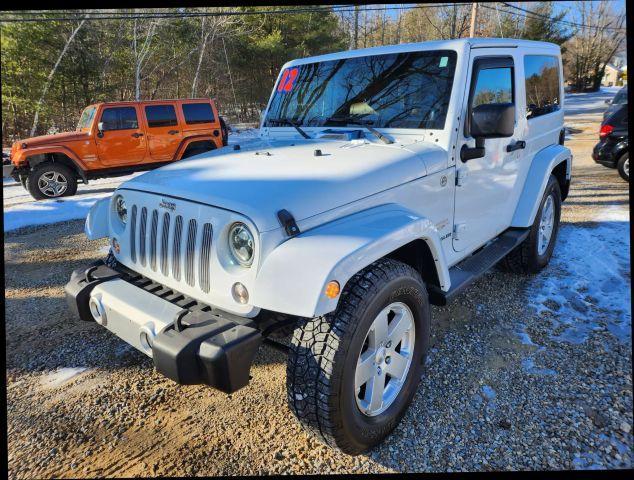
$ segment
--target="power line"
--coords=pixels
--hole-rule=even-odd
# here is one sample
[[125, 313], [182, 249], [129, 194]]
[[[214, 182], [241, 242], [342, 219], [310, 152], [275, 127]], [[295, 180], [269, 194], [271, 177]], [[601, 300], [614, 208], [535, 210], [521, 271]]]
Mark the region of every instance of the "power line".
[[[557, 20], [547, 15], [510, 4], [506, 2], [501, 2], [506, 6], [515, 10], [521, 11], [534, 16], [567, 25], [582, 28], [593, 28], [598, 29], [602, 28], [608, 30], [613, 30], [618, 31], [625, 30], [625, 28], [617, 27], [600, 27], [593, 25], [580, 24], [580, 23], [564, 20]], [[522, 15], [514, 12], [504, 11], [507, 13], [518, 15], [526, 17], [528, 15]], [[489, 7], [485, 4], [484, 6], [491, 9], [493, 7]]]
[[[77, 21], [83, 14], [86, 21], [105, 20], [124, 20], [147, 19], [178, 18], [212, 17], [223, 16], [239, 16], [273, 14], [289, 14], [315, 12], [323, 12], [342, 13], [354, 11], [354, 5], [343, 5], [341, 6], [327, 6], [290, 9], [244, 11], [208, 12], [171, 12], [163, 13], [153, 12], [147, 13], [103, 12], [79, 13], [74, 17], [43, 17], [27, 16], [0, 19], [0, 23], [34, 22], [51, 21]], [[450, 3], [439, 4], [413, 5], [411, 9], [438, 8], [458, 5], [466, 5], [466, 3]], [[401, 10], [400, 6], [385, 6], [381, 7], [366, 7], [362, 11], [374, 11]], [[30, 15], [45, 15], [48, 13], [42, 12], [30, 13]]]

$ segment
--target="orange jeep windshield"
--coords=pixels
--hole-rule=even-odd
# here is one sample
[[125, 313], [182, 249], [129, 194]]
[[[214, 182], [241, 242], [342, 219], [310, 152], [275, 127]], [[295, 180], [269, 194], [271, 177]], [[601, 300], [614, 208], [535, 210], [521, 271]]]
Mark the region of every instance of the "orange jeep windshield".
[[77, 126], [77, 130], [80, 131], [86, 129], [90, 127], [95, 114], [96, 108], [95, 106], [90, 106], [85, 108], [81, 115], [80, 119]]

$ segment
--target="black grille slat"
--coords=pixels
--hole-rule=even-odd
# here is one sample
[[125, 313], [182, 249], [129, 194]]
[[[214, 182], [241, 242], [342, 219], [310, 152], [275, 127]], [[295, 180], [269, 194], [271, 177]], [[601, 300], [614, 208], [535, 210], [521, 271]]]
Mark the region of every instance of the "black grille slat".
[[140, 247], [139, 256], [141, 265], [144, 266], [146, 265], [146, 234], [147, 212], [147, 208], [143, 207], [141, 211], [140, 228], [139, 227], [140, 235], [140, 242], [139, 240]]
[[136, 263], [136, 226], [137, 206], [133, 205], [131, 214], [130, 227], [130, 253], [132, 262]]
[[172, 275], [175, 280], [180, 281], [181, 275], [181, 257], [182, 225], [183, 221], [182, 216], [178, 215], [176, 218], [175, 223], [174, 236], [172, 252]]
[[152, 216], [150, 235], [150, 243], [149, 247], [150, 251], [150, 268], [156, 272], [156, 260], [157, 240], [158, 218], [158, 211], [153, 209]]
[[163, 216], [163, 224], [161, 240], [161, 271], [165, 276], [169, 276], [169, 264], [168, 260], [169, 256], [168, 254], [169, 240], [170, 214], [166, 212]]
[[195, 246], [197, 234], [197, 223], [195, 219], [190, 219], [188, 223], [188, 229], [186, 249], [185, 274], [185, 278], [188, 285], [194, 286], [195, 282], [195, 267], [194, 263], [195, 253]]
[[212, 238], [212, 225], [209, 223], [205, 223], [203, 227], [199, 265], [199, 281], [201, 289], [207, 294], [210, 290], [210, 257]]

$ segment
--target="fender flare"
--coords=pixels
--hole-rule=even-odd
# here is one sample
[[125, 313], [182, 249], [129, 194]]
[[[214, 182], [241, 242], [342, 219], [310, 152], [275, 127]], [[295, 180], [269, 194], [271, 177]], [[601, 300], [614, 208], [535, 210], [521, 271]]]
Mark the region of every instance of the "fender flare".
[[212, 135], [204, 134], [206, 135], [196, 135], [187, 137], [182, 140], [174, 155], [173, 160], [180, 160], [185, 151], [189, 145], [196, 142], [205, 141], [211, 141], [214, 145], [214, 150], [219, 148], [216, 143], [215, 138], [220, 138]]
[[536, 153], [532, 161], [510, 226], [512, 227], [529, 228], [533, 223], [551, 173], [559, 165], [563, 162], [566, 162], [566, 179], [570, 180], [571, 176], [572, 158], [572, 152], [566, 147], [558, 144], [554, 144], [547, 147]]
[[44, 162], [46, 160], [34, 161], [29, 159], [34, 156], [39, 155], [44, 155], [58, 153], [62, 154], [70, 159], [74, 166], [77, 172], [84, 181], [87, 181], [85, 164], [81, 160], [70, 148], [61, 145], [50, 146], [34, 147], [23, 150], [22, 151], [24, 155], [24, 161], [29, 163], [29, 167], [34, 167], [39, 164]]
[[339, 297], [330, 299], [324, 295], [325, 285], [335, 279], [343, 289], [352, 276], [375, 261], [415, 240], [422, 239], [427, 243], [433, 256], [441, 289], [447, 291], [450, 286], [449, 272], [437, 229], [432, 221], [396, 204], [388, 204], [358, 212], [305, 232], [282, 243], [265, 258], [259, 269], [255, 282], [251, 303], [258, 307], [277, 312], [306, 317], [312, 317], [325, 314], [336, 309]]
[[112, 197], [108, 197], [100, 199], [93, 204], [87, 215], [84, 226], [84, 230], [86, 237], [90, 240], [94, 240], [107, 237], [109, 236], [109, 228], [108, 224], [109, 208], [110, 202]]

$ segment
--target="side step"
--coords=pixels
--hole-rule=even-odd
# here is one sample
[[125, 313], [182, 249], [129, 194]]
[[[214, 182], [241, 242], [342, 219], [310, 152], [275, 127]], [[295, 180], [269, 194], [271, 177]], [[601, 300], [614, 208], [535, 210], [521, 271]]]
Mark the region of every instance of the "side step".
[[439, 287], [432, 285], [428, 287], [430, 303], [434, 305], [443, 306], [447, 304], [473, 282], [497, 263], [510, 252], [523, 242], [529, 234], [530, 229], [520, 229], [515, 228], [507, 230], [479, 251], [468, 257], [453, 267], [449, 270], [451, 285], [449, 291], [443, 292]]

